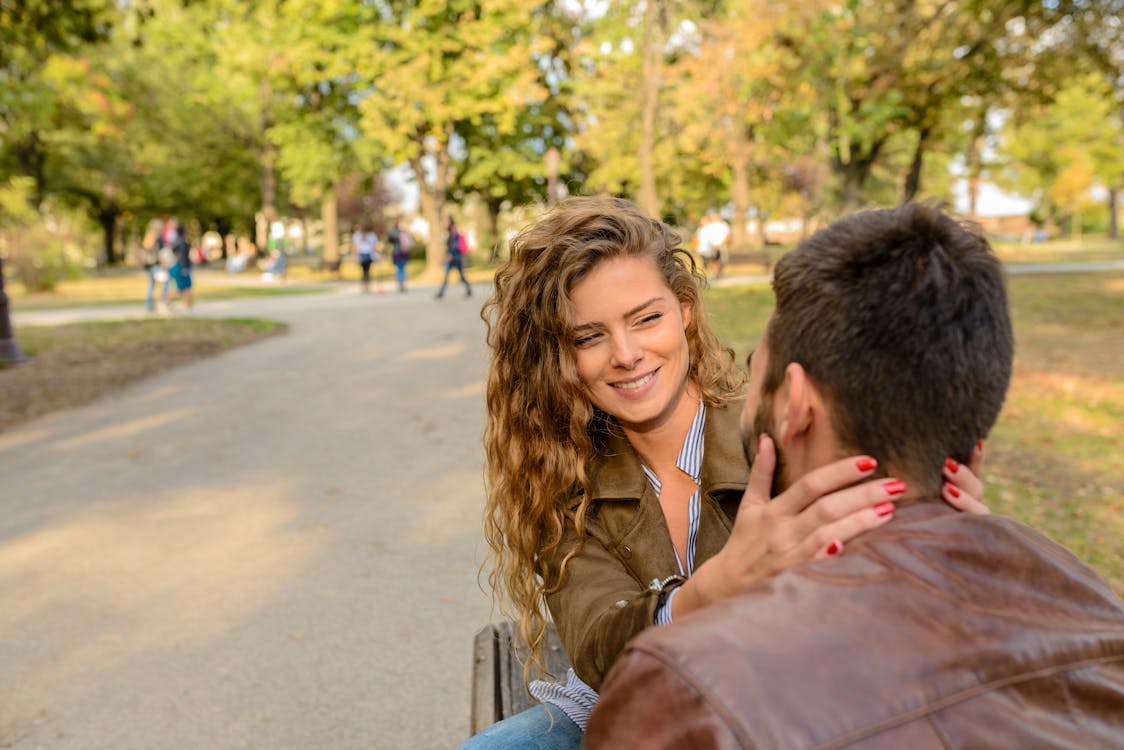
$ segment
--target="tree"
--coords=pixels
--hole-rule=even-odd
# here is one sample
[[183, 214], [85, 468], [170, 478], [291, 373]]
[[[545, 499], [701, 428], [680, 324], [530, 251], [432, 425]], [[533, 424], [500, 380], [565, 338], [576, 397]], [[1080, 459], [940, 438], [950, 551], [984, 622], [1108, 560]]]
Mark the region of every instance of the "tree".
[[546, 3], [535, 10], [533, 25], [515, 32], [531, 35], [525, 42], [534, 50], [535, 83], [526, 87], [519, 98], [510, 102], [515, 118], [513, 127], [504, 127], [493, 114], [486, 114], [476, 121], [464, 121], [458, 124], [457, 135], [463, 144], [463, 155], [455, 158], [450, 197], [461, 200], [471, 193], [478, 195], [488, 211], [488, 243], [490, 260], [497, 260], [501, 250], [499, 215], [505, 206], [556, 201], [559, 187], [551, 184], [551, 158], [558, 158], [552, 168], [573, 174], [568, 157], [568, 142], [573, 120], [573, 99], [571, 87], [572, 50], [582, 33], [579, 19], [558, 4]]
[[1100, 74], [1090, 74], [1074, 81], [1059, 92], [1054, 102], [1022, 109], [1010, 122], [1003, 135], [1002, 151], [1009, 159], [1009, 166], [1003, 178], [1007, 184], [1034, 198], [1041, 214], [1080, 231], [1079, 222], [1073, 221], [1088, 204], [1090, 190], [1097, 177], [1108, 186], [1120, 179], [1121, 131], [1118, 106], [1112, 97], [1110, 87]]
[[531, 24], [537, 5], [517, 0], [415, 0], [364, 6], [360, 13], [371, 10], [344, 59], [354, 72], [362, 136], [383, 146], [388, 163], [408, 163], [418, 188], [422, 212], [429, 227], [427, 254], [429, 272], [436, 273], [444, 263], [445, 249], [441, 228], [444, 224], [446, 194], [451, 182], [451, 162], [457, 128], [466, 122], [477, 126], [489, 118], [499, 134], [512, 134], [516, 125], [516, 110], [510, 104], [534, 99], [537, 86], [531, 36], [523, 31]]

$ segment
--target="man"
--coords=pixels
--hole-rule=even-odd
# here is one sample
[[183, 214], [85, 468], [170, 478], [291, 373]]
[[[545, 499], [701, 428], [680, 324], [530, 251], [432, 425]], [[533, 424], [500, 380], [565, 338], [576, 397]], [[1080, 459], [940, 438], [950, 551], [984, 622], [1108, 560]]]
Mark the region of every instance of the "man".
[[966, 459], [973, 446], [995, 423], [1009, 384], [1014, 349], [1002, 269], [986, 241], [929, 206], [912, 205], [851, 216], [819, 232], [781, 260], [775, 274], [776, 307], [750, 363], [750, 385], [742, 423], [748, 449], [760, 449], [765, 470], [776, 446], [775, 494], [840, 456], [865, 453], [905, 486], [894, 520], [852, 540], [843, 554], [795, 567], [748, 591], [635, 638], [611, 670], [587, 729], [586, 747], [701, 748], [1000, 748], [1119, 747], [1124, 737], [1124, 604], [1092, 570], [1047, 538], [1008, 518], [957, 513], [940, 502], [944, 456]]
[[697, 251], [704, 262], [705, 266], [711, 270], [715, 279], [720, 278], [725, 268], [727, 257], [727, 249], [730, 233], [730, 227], [717, 212], [711, 212], [703, 217], [697, 235]]

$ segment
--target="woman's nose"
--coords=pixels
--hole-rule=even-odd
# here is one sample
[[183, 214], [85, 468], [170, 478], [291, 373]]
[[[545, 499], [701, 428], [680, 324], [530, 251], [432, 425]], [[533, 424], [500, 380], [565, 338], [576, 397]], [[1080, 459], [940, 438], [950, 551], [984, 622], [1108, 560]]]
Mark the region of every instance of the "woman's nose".
[[640, 348], [634, 338], [626, 333], [613, 336], [612, 363], [615, 366], [627, 369], [632, 369], [637, 365], [641, 358], [641, 353]]

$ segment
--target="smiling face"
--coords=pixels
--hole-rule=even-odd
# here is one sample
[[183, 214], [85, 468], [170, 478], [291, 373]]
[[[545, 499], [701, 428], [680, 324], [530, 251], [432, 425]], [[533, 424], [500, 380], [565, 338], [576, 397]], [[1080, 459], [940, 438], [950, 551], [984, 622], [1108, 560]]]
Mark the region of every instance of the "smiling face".
[[696, 408], [687, 397], [690, 356], [685, 331], [692, 315], [689, 305], [680, 302], [666, 283], [654, 261], [644, 256], [630, 256], [603, 260], [574, 286], [569, 295], [574, 314], [573, 347], [578, 374], [594, 406], [616, 417], [626, 430], [643, 431], [665, 424], [680, 410]]

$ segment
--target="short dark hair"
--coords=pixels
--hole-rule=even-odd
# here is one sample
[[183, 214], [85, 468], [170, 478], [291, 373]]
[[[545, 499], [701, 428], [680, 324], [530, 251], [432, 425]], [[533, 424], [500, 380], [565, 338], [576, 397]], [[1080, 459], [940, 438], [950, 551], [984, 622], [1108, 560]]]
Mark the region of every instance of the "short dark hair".
[[831, 401], [834, 428], [848, 450], [869, 454], [918, 481], [927, 495], [939, 496], [942, 464], [947, 455], [965, 462], [975, 442], [986, 436], [998, 417], [1010, 382], [1014, 349], [1003, 268], [980, 232], [953, 219], [932, 205], [908, 204], [894, 209], [866, 211], [841, 219], [805, 240], [778, 262], [773, 281], [777, 305], [766, 334], [770, 357], [762, 389], [769, 396], [782, 384], [786, 365], [797, 361]]

